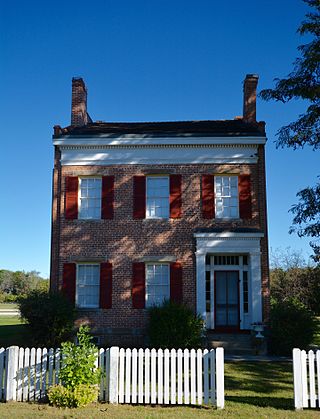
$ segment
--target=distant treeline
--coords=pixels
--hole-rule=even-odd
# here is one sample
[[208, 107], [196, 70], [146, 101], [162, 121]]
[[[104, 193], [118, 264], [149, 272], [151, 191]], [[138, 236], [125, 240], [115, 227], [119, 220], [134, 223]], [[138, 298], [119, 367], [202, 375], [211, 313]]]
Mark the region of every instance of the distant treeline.
[[32, 290], [49, 290], [49, 283], [48, 279], [41, 277], [37, 271], [32, 271], [28, 272], [22, 271], [13, 271], [2, 269], [0, 269], [0, 302], [12, 302], [16, 301], [18, 297], [28, 294]]

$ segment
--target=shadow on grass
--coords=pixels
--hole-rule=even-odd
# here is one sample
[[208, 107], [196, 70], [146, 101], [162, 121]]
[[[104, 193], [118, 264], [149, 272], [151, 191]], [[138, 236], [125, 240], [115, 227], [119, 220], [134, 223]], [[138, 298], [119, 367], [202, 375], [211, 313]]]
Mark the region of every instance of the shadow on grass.
[[226, 363], [225, 367], [225, 378], [226, 400], [238, 403], [244, 403], [258, 407], [267, 407], [286, 410], [293, 410], [293, 387], [292, 364], [283, 362], [241, 362], [237, 363]]
[[30, 332], [27, 326], [23, 324], [17, 324], [15, 325], [0, 325], [0, 347], [8, 347], [14, 345], [26, 347], [31, 345], [31, 339]]
[[266, 394], [279, 393], [279, 391], [283, 391], [288, 392], [293, 391], [292, 374], [292, 367], [291, 363], [267, 362], [241, 362], [237, 363], [229, 364], [229, 368], [226, 368], [226, 388], [232, 391], [248, 391], [255, 392], [259, 397], [259, 393], [266, 395]]
[[230, 401], [236, 403], [252, 405], [258, 407], [265, 407], [284, 410], [294, 410], [293, 398], [280, 397], [276, 397], [272, 396], [273, 397], [247, 396], [226, 396], [226, 402]]

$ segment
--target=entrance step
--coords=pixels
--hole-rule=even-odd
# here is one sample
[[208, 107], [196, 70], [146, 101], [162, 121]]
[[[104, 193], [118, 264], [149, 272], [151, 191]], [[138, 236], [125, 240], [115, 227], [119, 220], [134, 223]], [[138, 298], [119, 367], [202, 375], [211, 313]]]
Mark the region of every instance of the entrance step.
[[207, 332], [206, 339], [206, 347], [211, 348], [224, 347], [226, 355], [239, 354], [252, 354], [255, 352], [254, 343], [250, 334], [231, 334], [223, 333]]

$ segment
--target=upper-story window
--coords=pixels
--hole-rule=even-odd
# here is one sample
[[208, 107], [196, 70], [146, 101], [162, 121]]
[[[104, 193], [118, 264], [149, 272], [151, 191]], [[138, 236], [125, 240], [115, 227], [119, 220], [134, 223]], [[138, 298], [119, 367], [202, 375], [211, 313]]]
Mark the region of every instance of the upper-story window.
[[155, 305], [159, 306], [166, 300], [170, 300], [170, 283], [169, 264], [146, 264], [146, 307], [150, 307]]
[[169, 218], [169, 176], [148, 176], [146, 179], [146, 218]]
[[238, 176], [215, 176], [214, 180], [215, 182], [214, 189], [215, 187], [215, 214], [216, 218], [239, 218], [239, 204], [238, 181]]
[[100, 283], [100, 264], [79, 264], [77, 268], [76, 293], [76, 303], [79, 308], [99, 308]]
[[101, 219], [101, 201], [102, 179], [100, 178], [83, 177], [79, 179], [79, 219]]

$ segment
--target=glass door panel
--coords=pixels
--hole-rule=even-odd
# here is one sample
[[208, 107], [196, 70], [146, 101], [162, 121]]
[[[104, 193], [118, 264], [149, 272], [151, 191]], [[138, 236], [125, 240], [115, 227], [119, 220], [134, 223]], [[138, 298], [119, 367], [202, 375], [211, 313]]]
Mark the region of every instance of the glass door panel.
[[217, 271], [215, 275], [215, 296], [216, 303], [215, 306], [215, 323], [216, 327], [236, 328], [239, 324], [239, 273], [236, 271]]

